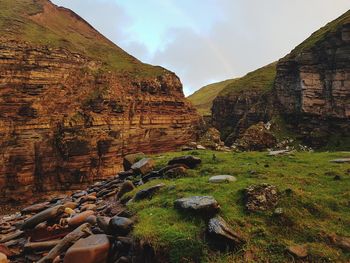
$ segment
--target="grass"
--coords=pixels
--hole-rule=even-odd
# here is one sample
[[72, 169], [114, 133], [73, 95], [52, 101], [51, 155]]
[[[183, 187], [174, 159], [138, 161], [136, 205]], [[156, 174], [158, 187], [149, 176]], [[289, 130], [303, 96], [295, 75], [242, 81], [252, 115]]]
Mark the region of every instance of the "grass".
[[[188, 177], [175, 180], [161, 180], [151, 181], [128, 195], [131, 196], [141, 189], [163, 182], [167, 185], [157, 194], [152, 199], [129, 204], [129, 209], [136, 213], [137, 221], [134, 231], [135, 236], [150, 242], [158, 254], [166, 254], [170, 262], [242, 262], [244, 253], [248, 250], [252, 252], [257, 262], [290, 262], [294, 259], [285, 252], [286, 246], [294, 244], [306, 244], [310, 254], [308, 260], [312, 262], [346, 262], [350, 260], [350, 256], [339, 249], [328, 244], [327, 235], [334, 233], [344, 236], [350, 236], [350, 208], [349, 204], [350, 196], [350, 164], [333, 164], [328, 160], [349, 156], [349, 153], [333, 152], [312, 153], [304, 152], [299, 152], [292, 156], [269, 157], [264, 153], [255, 152], [241, 153], [227, 153], [208, 151], [197, 151], [193, 152], [177, 152], [153, 156], [159, 168], [166, 165], [167, 161], [176, 156], [187, 154], [192, 154], [201, 158], [203, 162], [197, 169], [189, 171]], [[195, 195], [213, 195], [221, 206], [220, 215], [237, 231], [243, 234], [247, 238], [248, 242], [241, 250], [234, 253], [221, 253], [210, 250], [204, 240], [205, 223], [200, 218], [180, 213], [174, 209], [173, 203], [176, 199]], [[242, 190], [251, 184], [266, 183], [275, 184], [281, 193], [281, 198], [278, 206], [284, 209], [283, 217], [274, 217], [271, 211], [248, 214], [245, 210], [242, 201]], [[226, 184], [208, 184], [208, 177], [219, 174], [229, 174], [238, 177], [237, 182]], [[333, 180], [334, 174], [342, 177], [341, 181]]]
[[108, 71], [112, 70], [122, 74], [126, 72], [132, 72], [137, 77], [154, 76], [156, 77], [164, 73], [164, 69], [160, 67], [156, 67], [142, 63], [130, 55], [101, 35], [86, 22], [72, 12], [66, 10], [54, 8], [47, 10], [43, 8], [48, 1], [40, 0], [36, 1], [30, 0], [2, 0], [0, 12], [0, 31], [3, 37], [28, 42], [32, 44], [42, 45], [54, 48], [65, 48], [74, 53], [78, 53], [96, 61], [100, 61], [103, 66], [98, 68], [103, 71]]
[[204, 115], [202, 116], [207, 116], [211, 115], [211, 109], [213, 102], [213, 101], [216, 97], [226, 86], [235, 81], [235, 79], [230, 79], [220, 82], [211, 84], [204, 87], [203, 87], [188, 97], [188, 98], [196, 108], [200, 114]]

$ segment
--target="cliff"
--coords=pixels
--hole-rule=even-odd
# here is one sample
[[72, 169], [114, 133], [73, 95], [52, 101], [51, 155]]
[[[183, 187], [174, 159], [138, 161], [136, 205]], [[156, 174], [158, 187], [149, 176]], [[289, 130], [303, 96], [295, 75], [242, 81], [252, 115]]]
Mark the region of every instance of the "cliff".
[[228, 85], [218, 95], [214, 100], [212, 110], [213, 125], [220, 130], [227, 144], [231, 145], [248, 127], [261, 121], [265, 122], [274, 119], [282, 119], [283, 127], [276, 128], [286, 131], [299, 141], [310, 146], [319, 148], [321, 147], [345, 149], [350, 149], [350, 11], [317, 31], [274, 66], [270, 65], [251, 73], [235, 82]]
[[141, 151], [147, 153], [170, 151], [192, 140], [196, 136], [195, 127], [200, 119], [195, 110], [184, 97], [180, 80], [176, 75], [162, 68], [144, 64], [126, 53], [100, 34], [82, 19], [69, 10], [57, 7], [47, 0], [1, 0], [0, 21], [1, 38], [0, 49], [0, 195], [3, 201], [11, 197], [16, 200], [29, 196], [36, 191], [60, 190], [77, 188], [96, 180], [113, 176], [121, 170], [122, 156], [128, 153]]

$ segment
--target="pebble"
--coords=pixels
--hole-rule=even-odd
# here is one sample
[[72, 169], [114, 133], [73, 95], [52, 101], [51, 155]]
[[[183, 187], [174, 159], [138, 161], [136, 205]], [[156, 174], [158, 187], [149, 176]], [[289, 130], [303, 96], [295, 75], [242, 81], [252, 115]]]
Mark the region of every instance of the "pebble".
[[8, 263], [9, 262], [6, 255], [0, 252], [0, 263]]
[[301, 245], [295, 245], [293, 246], [289, 246], [287, 249], [288, 252], [294, 256], [298, 258], [304, 258], [308, 256], [308, 252], [305, 246]]

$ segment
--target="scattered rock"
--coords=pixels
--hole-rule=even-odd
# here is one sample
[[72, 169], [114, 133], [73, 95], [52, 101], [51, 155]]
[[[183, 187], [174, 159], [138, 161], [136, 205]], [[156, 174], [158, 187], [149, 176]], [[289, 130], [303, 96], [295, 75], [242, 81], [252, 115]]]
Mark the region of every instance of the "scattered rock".
[[330, 235], [329, 238], [332, 244], [335, 246], [340, 248], [346, 252], [350, 252], [350, 237], [345, 237], [337, 235]]
[[130, 181], [125, 181], [122, 185], [116, 196], [117, 200], [123, 197], [123, 195], [134, 190], [135, 188], [134, 184]]
[[134, 175], [134, 171], [130, 169], [131, 170], [129, 170], [122, 172], [118, 173], [118, 178], [122, 180], [124, 180], [130, 177], [133, 177]]
[[22, 212], [23, 214], [30, 213], [34, 213], [41, 212], [43, 210], [48, 208], [50, 204], [50, 202], [42, 202], [44, 203], [35, 204], [30, 206], [23, 209]]
[[129, 219], [128, 218], [115, 216], [115, 217], [112, 218], [109, 223], [109, 230], [111, 234], [118, 236], [126, 236], [131, 230], [133, 226], [133, 221]]
[[91, 263], [98, 263], [96, 262], [102, 263], [107, 262], [109, 249], [110, 247], [110, 242], [107, 236], [103, 234], [97, 235], [92, 235], [86, 238], [81, 239], [77, 241], [74, 245], [69, 248], [64, 258], [64, 263], [74, 263], [78, 262]]
[[96, 225], [97, 221], [97, 217], [94, 215], [90, 215], [86, 220], [87, 224], [88, 223], [92, 226]]
[[192, 156], [188, 155], [190, 156], [183, 156], [174, 158], [168, 162], [168, 165], [181, 164], [185, 165], [191, 169], [192, 169], [196, 168], [200, 163], [201, 165], [201, 159], [197, 157]]
[[176, 200], [174, 203], [175, 208], [185, 212], [190, 212], [199, 213], [206, 216], [211, 216], [216, 214], [220, 209], [220, 207], [217, 201], [211, 196], [192, 196], [194, 197], [183, 198]]
[[268, 156], [276, 156], [285, 155], [289, 155], [293, 153], [293, 151], [289, 150], [278, 150], [276, 151], [269, 151]]
[[153, 170], [155, 165], [154, 160], [150, 158], [143, 158], [143, 159], [139, 161], [132, 165], [131, 169], [136, 173], [139, 174], [145, 175]]
[[209, 178], [209, 182], [212, 183], [224, 183], [233, 182], [237, 181], [237, 178], [233, 176], [227, 175], [216, 175], [218, 176], [213, 176]]
[[40, 223], [56, 217], [64, 212], [65, 208], [63, 205], [59, 205], [51, 208], [49, 208], [37, 214], [25, 221], [23, 225], [22, 224], [22, 229], [28, 229], [33, 228]]
[[287, 249], [288, 252], [294, 256], [298, 258], [304, 258], [308, 256], [308, 252], [306, 247], [303, 245], [295, 245], [293, 246], [289, 246]]
[[95, 214], [95, 212], [91, 210], [89, 210], [84, 212], [83, 212], [76, 215], [71, 218], [68, 222], [69, 226], [78, 226], [86, 222], [87, 218], [90, 216]]
[[263, 211], [275, 208], [278, 202], [279, 197], [277, 188], [275, 186], [267, 184], [262, 184], [258, 185], [252, 185], [245, 189], [245, 205], [248, 211]]
[[329, 162], [336, 163], [340, 163], [338, 164], [345, 163], [350, 163], [350, 158], [341, 158], [343, 159], [338, 159], [332, 160]]
[[186, 168], [182, 166], [180, 166], [170, 169], [164, 173], [164, 177], [167, 178], [173, 179], [178, 178], [186, 177], [187, 175], [187, 170]]
[[219, 217], [211, 218], [209, 221], [207, 230], [211, 245], [216, 247], [218, 249], [225, 251], [236, 249], [241, 246], [245, 243], [245, 239], [239, 234], [233, 231], [224, 220], [224, 219], [218, 216]]
[[125, 171], [126, 171], [130, 170], [133, 164], [134, 164], [138, 161], [144, 158], [145, 158], [145, 154], [141, 152], [140, 153], [130, 154], [126, 155], [123, 160], [123, 166]]
[[98, 227], [104, 231], [105, 233], [109, 233], [109, 225], [111, 218], [109, 217], [101, 216], [97, 216], [97, 223]]
[[139, 201], [145, 199], [150, 198], [158, 191], [163, 187], [166, 185], [164, 184], [159, 184], [154, 186], [153, 186], [146, 189], [141, 190], [138, 192], [136, 194], [134, 198], [135, 201]]
[[201, 145], [198, 145], [196, 146], [197, 150], [206, 150], [206, 147], [205, 147]]

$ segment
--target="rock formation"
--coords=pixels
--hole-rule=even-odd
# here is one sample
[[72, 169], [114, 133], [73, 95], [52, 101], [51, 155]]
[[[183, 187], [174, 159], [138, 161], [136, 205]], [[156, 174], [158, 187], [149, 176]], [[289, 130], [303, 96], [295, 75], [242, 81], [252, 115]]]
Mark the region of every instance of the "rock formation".
[[72, 189], [96, 180], [113, 176], [122, 169], [122, 156], [129, 153], [139, 152], [150, 153], [173, 150], [195, 138], [195, 127], [200, 119], [195, 110], [184, 97], [180, 80], [176, 75], [162, 68], [144, 64], [126, 53], [101, 35], [82, 19], [69, 10], [55, 6], [47, 0], [12, 0], [2, 3], [0, 25], [1, 36], [0, 53], [0, 198], [11, 197], [11, 193], [16, 192], [15, 199], [25, 198], [36, 191]]

